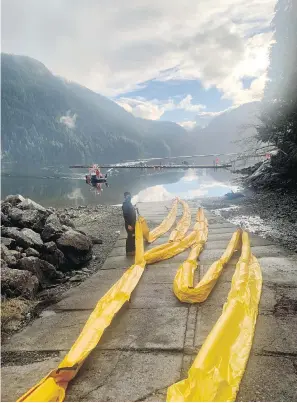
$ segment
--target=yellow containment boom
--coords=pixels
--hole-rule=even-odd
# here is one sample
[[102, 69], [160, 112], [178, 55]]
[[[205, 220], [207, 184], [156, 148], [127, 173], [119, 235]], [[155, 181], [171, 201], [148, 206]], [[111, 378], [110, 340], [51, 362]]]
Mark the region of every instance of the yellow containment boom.
[[225, 265], [229, 262], [235, 251], [239, 249], [241, 240], [241, 231], [239, 228], [233, 235], [225, 251], [219, 260], [213, 263], [196, 287], [193, 287], [194, 277], [194, 273], [197, 267], [197, 259], [203, 247], [204, 243], [199, 241], [194, 244], [187, 260], [182, 263], [178, 270], [174, 280], [173, 289], [176, 296], [181, 302], [196, 303], [200, 303], [205, 301], [215, 285]]
[[[65, 392], [68, 384], [76, 375], [84, 361], [98, 343], [104, 331], [110, 324], [113, 318], [121, 308], [125, 302], [129, 300], [133, 291], [140, 279], [145, 268], [146, 263], [145, 256], [150, 260], [150, 251], [144, 255], [142, 224], [139, 218], [136, 223], [136, 251], [135, 262], [111, 288], [99, 301], [86, 323], [78, 338], [57, 369], [52, 371], [36, 385], [21, 397], [17, 401], [37, 402], [42, 401], [63, 401], [65, 397]], [[168, 220], [164, 220], [159, 227], [159, 235], [168, 231]], [[175, 243], [175, 251], [172, 250], [173, 243], [169, 244], [171, 248], [170, 253], [171, 257], [179, 253], [180, 250], [179, 245], [182, 241]], [[171, 223], [177, 205], [177, 200], [169, 214]], [[165, 250], [162, 258], [167, 258]], [[184, 202], [184, 207], [189, 208]], [[183, 225], [180, 221], [178, 225]], [[184, 251], [185, 245], [182, 246]]]
[[[181, 301], [191, 303], [204, 301], [210, 293], [224, 266], [242, 243], [242, 252], [233, 277], [231, 290], [221, 316], [206, 340], [191, 368], [187, 379], [171, 386], [168, 390], [167, 401], [234, 401], [248, 359], [253, 337], [261, 289], [261, 271], [256, 259], [251, 254], [248, 233], [238, 230], [233, 236], [225, 252], [219, 260], [213, 264], [198, 285], [193, 289], [194, 272], [197, 266], [197, 259], [207, 239], [208, 231], [208, 223], [202, 208], [198, 209], [194, 230], [187, 234], [191, 221], [190, 209], [187, 203], [176, 199], [169, 214], [156, 229], [150, 232], [143, 217], [138, 217], [136, 224], [136, 251], [135, 262], [98, 302], [73, 346], [58, 367], [22, 396], [18, 401], [45, 402], [63, 401], [68, 384], [76, 375], [84, 361], [99, 342], [103, 333], [124, 304], [129, 300], [145, 269], [146, 264], [150, 264], [173, 257], [191, 247], [189, 256], [179, 269], [174, 281], [174, 292]], [[175, 221], [179, 202], [183, 205], [184, 212], [176, 227], [170, 234], [168, 242], [144, 252], [143, 237], [150, 243], [171, 229]]]
[[[258, 307], [261, 294], [262, 282], [261, 270], [257, 260], [251, 253], [249, 237], [246, 232], [237, 231], [233, 236], [229, 244], [222, 260], [226, 261], [232, 254], [240, 238], [242, 239], [242, 251], [232, 279], [231, 289], [220, 317], [206, 339], [189, 371], [186, 379], [169, 387], [167, 391], [167, 401], [174, 402], [223, 402], [234, 401], [248, 360], [252, 344], [258, 312]], [[221, 268], [221, 262], [217, 261], [211, 268], [208, 274], [202, 280], [202, 286], [189, 292], [189, 300], [205, 299], [213, 286], [212, 279], [216, 279]]]
[[139, 217], [142, 226], [143, 236], [146, 241], [150, 243], [154, 242], [155, 240], [164, 234], [169, 231], [169, 230], [173, 225], [176, 219], [179, 200], [176, 198], [173, 203], [172, 207], [169, 213], [165, 219], [164, 219], [160, 225], [151, 231], [149, 229], [147, 225], [146, 221], [143, 217]]
[[66, 389], [69, 383], [76, 375], [84, 361], [90, 353], [97, 345], [104, 331], [110, 324], [113, 318], [121, 308], [125, 302], [129, 300], [132, 292], [139, 281], [145, 268], [145, 262], [143, 258], [143, 241], [141, 224], [137, 221], [136, 226], [136, 251], [135, 262], [112, 287], [99, 301], [91, 314], [78, 338], [57, 369], [51, 372], [38, 384], [21, 397], [18, 401], [37, 402], [47, 401], [48, 402], [60, 402], [64, 400]]

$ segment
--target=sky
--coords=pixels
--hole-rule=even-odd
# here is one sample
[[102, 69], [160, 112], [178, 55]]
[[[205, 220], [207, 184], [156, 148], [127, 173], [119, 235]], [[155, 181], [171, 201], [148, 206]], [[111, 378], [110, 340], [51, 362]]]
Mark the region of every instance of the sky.
[[147, 119], [173, 121], [188, 129], [205, 125], [214, 117], [244, 103], [261, 100], [265, 84], [269, 61], [268, 54], [273, 35], [271, 26], [276, 0], [83, 0], [2, 0], [2, 52], [26, 55], [41, 61], [55, 74], [76, 82], [112, 99], [135, 116]]

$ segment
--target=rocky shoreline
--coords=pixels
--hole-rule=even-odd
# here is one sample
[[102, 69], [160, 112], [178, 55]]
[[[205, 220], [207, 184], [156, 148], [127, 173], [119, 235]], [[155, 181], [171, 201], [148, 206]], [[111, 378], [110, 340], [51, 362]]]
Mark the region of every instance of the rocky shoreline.
[[46, 306], [59, 300], [63, 292], [73, 286], [77, 285], [101, 267], [119, 235], [122, 224], [121, 208], [112, 206], [99, 206], [93, 207], [81, 206], [77, 208], [55, 209], [51, 208], [47, 209], [35, 202], [20, 195], [6, 197], [1, 203], [1, 307], [2, 332], [4, 336], [20, 329], [43, 310]]
[[258, 192], [249, 190], [244, 192], [245, 196], [237, 199], [229, 200], [225, 198], [215, 198], [197, 199], [196, 203], [208, 209], [221, 216], [232, 223], [242, 227], [252, 233], [258, 234], [262, 237], [276, 241], [291, 252], [297, 253], [297, 191], [273, 190], [262, 190]]

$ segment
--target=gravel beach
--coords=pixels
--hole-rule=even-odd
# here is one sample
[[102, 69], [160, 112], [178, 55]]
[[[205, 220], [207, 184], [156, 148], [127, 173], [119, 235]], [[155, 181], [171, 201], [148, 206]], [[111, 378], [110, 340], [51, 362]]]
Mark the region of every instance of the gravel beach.
[[258, 193], [246, 192], [245, 197], [229, 200], [223, 197], [215, 198], [196, 199], [197, 207], [201, 206], [214, 212], [229, 221], [243, 228], [264, 238], [269, 238], [279, 243], [291, 251], [297, 253], [297, 192], [286, 192], [279, 190], [273, 191], [262, 191]]

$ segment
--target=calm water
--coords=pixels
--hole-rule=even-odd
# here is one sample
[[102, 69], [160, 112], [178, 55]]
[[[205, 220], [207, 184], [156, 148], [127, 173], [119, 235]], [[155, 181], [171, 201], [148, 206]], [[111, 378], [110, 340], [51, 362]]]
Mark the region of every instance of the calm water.
[[169, 200], [176, 196], [186, 199], [201, 197], [221, 196], [236, 188], [232, 182], [234, 178], [231, 173], [225, 170], [214, 171], [209, 169], [199, 170], [171, 170], [156, 172], [150, 171], [146, 172], [134, 169], [128, 170], [124, 169], [119, 172], [111, 172], [108, 179], [109, 187], [102, 186], [101, 193], [86, 184], [84, 179], [85, 171], [81, 170], [50, 171], [41, 171], [28, 175], [8, 173], [2, 175], [1, 194], [2, 200], [6, 195], [19, 193], [36, 201], [45, 206], [62, 207], [69, 206], [105, 204], [118, 204], [122, 202], [124, 192], [129, 191], [134, 195], [133, 202]]

